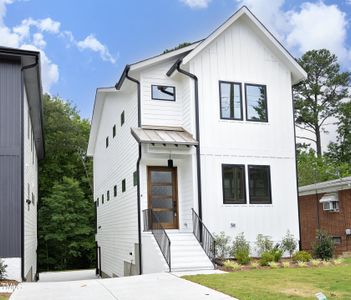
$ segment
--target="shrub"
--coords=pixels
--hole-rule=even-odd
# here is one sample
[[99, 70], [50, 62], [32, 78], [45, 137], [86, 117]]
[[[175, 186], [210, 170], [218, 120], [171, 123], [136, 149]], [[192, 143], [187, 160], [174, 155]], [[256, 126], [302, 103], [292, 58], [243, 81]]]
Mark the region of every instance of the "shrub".
[[324, 266], [330, 266], [331, 264], [331, 262], [327, 260], [322, 260], [323, 267]]
[[218, 235], [214, 234], [215, 242], [216, 257], [221, 258], [219, 259], [227, 258], [229, 255], [230, 245], [229, 247], [230, 237], [228, 236], [226, 236], [224, 232], [220, 232]]
[[259, 263], [255, 261], [256, 262], [251, 262], [251, 265], [250, 263], [251, 268], [256, 268], [254, 269], [258, 268], [259, 264]]
[[298, 267], [307, 267], [307, 262], [303, 261], [298, 261], [297, 263]]
[[241, 269], [241, 266], [237, 263], [233, 261], [229, 260], [226, 260], [223, 265], [225, 268], [233, 271]]
[[236, 258], [239, 263], [245, 265], [249, 263], [250, 261], [250, 246], [248, 240], [247, 242], [244, 236], [244, 233], [241, 233], [234, 239], [231, 254]]
[[268, 265], [273, 269], [277, 269], [279, 266], [280, 265], [276, 262], [272, 261], [273, 262], [269, 262]]
[[329, 236], [326, 232], [319, 230], [318, 229], [315, 242], [313, 246], [313, 253], [315, 257], [324, 260], [329, 260], [333, 257], [335, 246], [331, 236]]
[[313, 259], [309, 262], [311, 262], [312, 266], [319, 266], [321, 262], [319, 259]]
[[273, 242], [269, 236], [265, 236], [261, 234], [258, 234], [256, 240], [256, 248], [259, 256], [260, 256], [265, 252], [272, 250], [273, 246]]
[[295, 253], [292, 258], [294, 260], [292, 261], [299, 262], [309, 262], [312, 258], [311, 254], [309, 252], [305, 251], [299, 251]]
[[279, 244], [278, 244], [271, 250], [270, 251], [273, 256], [274, 263], [275, 262], [279, 262], [281, 259], [283, 254], [283, 250], [281, 249]]
[[286, 261], [282, 262], [282, 267], [285, 268], [289, 268], [290, 266], [290, 262], [289, 261]]
[[259, 262], [261, 266], [268, 266], [270, 262], [274, 261], [274, 255], [270, 252], [272, 251], [266, 251], [262, 253]]
[[343, 263], [345, 261], [341, 258], [337, 258], [339, 259], [334, 259], [333, 261], [334, 265], [339, 265]]
[[289, 254], [291, 258], [293, 254], [297, 247], [297, 242], [293, 234], [291, 234], [289, 230], [288, 230], [285, 236], [284, 236], [282, 240], [281, 247], [283, 251], [287, 251]]
[[7, 275], [6, 270], [7, 266], [1, 258], [0, 259], [0, 280], [5, 279], [6, 273]]

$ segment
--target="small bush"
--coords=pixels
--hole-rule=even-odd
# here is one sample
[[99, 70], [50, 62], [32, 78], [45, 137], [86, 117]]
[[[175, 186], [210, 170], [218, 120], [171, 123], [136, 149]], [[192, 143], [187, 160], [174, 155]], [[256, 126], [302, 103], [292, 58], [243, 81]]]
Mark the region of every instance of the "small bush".
[[280, 266], [279, 265], [277, 262], [273, 261], [271, 262], [269, 262], [268, 264], [272, 269], [276, 269]]
[[258, 234], [256, 240], [256, 248], [259, 256], [260, 256], [265, 252], [272, 250], [273, 246], [273, 242], [269, 236], [265, 236], [261, 234]]
[[298, 261], [297, 263], [298, 267], [307, 267], [307, 265], [308, 267], [307, 262], [303, 261]]
[[229, 247], [230, 237], [228, 236], [226, 236], [224, 232], [220, 232], [218, 235], [214, 234], [215, 242], [216, 257], [222, 259], [226, 258], [229, 256], [230, 246]]
[[339, 259], [334, 259], [333, 262], [334, 265], [339, 265], [343, 263], [345, 261], [341, 258], [337, 258]]
[[223, 265], [225, 268], [233, 271], [241, 269], [241, 266], [237, 263], [233, 261], [229, 260], [226, 260]]
[[330, 266], [331, 264], [331, 262], [327, 260], [322, 260], [323, 267], [324, 266]]
[[291, 258], [293, 254], [297, 247], [297, 242], [293, 234], [291, 234], [289, 230], [288, 230], [285, 236], [284, 236], [282, 240], [281, 247], [283, 251], [287, 251], [289, 254]]
[[332, 237], [327, 234], [326, 232], [319, 230], [318, 229], [315, 242], [313, 246], [313, 253], [315, 257], [324, 260], [328, 260], [332, 259], [334, 252], [335, 246]]
[[321, 262], [319, 259], [313, 259], [310, 261], [312, 266], [319, 266]]
[[305, 251], [299, 251], [295, 253], [292, 258], [294, 260], [292, 261], [299, 262], [309, 262], [312, 258], [311, 254], [309, 252]]
[[274, 261], [274, 255], [270, 252], [272, 251], [266, 251], [262, 253], [259, 262], [261, 266], [268, 266], [270, 262]]
[[7, 266], [1, 258], [0, 259], [0, 280], [5, 279], [6, 275], [7, 275], [6, 270]]
[[286, 261], [282, 262], [282, 267], [285, 268], [289, 268], [290, 266], [290, 262], [289, 261]]
[[251, 268], [257, 269], [259, 265], [259, 263], [255, 261], [256, 262], [251, 262], [250, 267], [251, 265]]
[[283, 250], [280, 247], [278, 243], [271, 251], [270, 249], [270, 251], [273, 256], [274, 263], [275, 262], [279, 262], [281, 259], [283, 254]]
[[250, 261], [250, 246], [248, 240], [247, 242], [244, 236], [244, 233], [241, 233], [234, 239], [231, 253], [233, 257], [235, 257], [237, 261], [241, 264], [245, 265], [249, 263]]

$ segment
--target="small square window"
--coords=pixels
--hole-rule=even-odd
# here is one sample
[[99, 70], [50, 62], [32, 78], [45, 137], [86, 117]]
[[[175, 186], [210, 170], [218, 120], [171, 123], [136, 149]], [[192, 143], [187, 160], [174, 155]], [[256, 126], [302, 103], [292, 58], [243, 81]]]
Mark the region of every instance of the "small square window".
[[227, 165], [223, 164], [222, 167], [222, 176], [223, 198], [223, 204], [245, 204], [246, 202], [245, 169], [245, 165]]
[[107, 198], [106, 196], [108, 202], [110, 199], [110, 191], [108, 189], [107, 194]]
[[116, 135], [116, 125], [114, 125], [113, 128], [112, 132], [113, 130], [113, 139]]
[[125, 122], [125, 113], [124, 110], [121, 114], [121, 125], [122, 127]]
[[173, 86], [153, 85], [151, 87], [151, 98], [154, 100], [174, 101], [176, 100], [175, 91], [175, 87]]
[[114, 197], [117, 197], [117, 185], [115, 185], [113, 191], [114, 189]]
[[250, 204], [272, 204], [271, 193], [271, 187], [270, 170], [270, 166], [257, 166], [249, 165], [248, 168], [249, 192]]
[[104, 204], [104, 195], [101, 196], [102, 204]]
[[126, 179], [123, 179], [122, 182], [122, 192], [125, 192], [126, 190]]
[[334, 243], [334, 245], [341, 245], [342, 243], [342, 238], [340, 237], [334, 237], [336, 236], [332, 237], [332, 239]]
[[267, 103], [266, 86], [264, 85], [245, 84], [246, 107], [246, 120], [251, 121], [268, 122]]
[[242, 100], [241, 83], [227, 82], [220, 82], [220, 115], [221, 119], [242, 120]]
[[133, 171], [133, 186], [136, 186], [138, 183], [138, 174], [136, 170], [134, 173]]
[[108, 148], [109, 144], [109, 137], [106, 137], [106, 148]]

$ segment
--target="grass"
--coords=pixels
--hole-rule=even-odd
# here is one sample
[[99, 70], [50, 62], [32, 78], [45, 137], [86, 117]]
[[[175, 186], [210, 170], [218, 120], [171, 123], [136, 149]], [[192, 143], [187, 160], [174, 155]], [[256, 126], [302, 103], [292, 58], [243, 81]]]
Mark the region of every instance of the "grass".
[[3, 293], [1, 296], [0, 294], [0, 300], [8, 300], [10, 296], [10, 294], [7, 295], [9, 296], [5, 296]]
[[242, 300], [262, 300], [267, 299], [271, 300], [296, 299], [316, 299], [315, 293], [322, 292], [326, 295], [328, 299], [351, 299], [351, 259], [346, 259], [342, 265], [336, 265], [306, 268], [289, 268], [241, 271], [224, 274], [185, 276], [185, 279], [201, 284]]

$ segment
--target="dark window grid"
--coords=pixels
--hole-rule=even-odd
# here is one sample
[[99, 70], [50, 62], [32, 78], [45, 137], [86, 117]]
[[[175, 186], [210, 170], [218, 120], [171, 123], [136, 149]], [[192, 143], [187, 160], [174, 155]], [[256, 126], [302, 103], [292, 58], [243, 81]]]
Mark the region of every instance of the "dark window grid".
[[[242, 84], [239, 82], [221, 81], [219, 81], [219, 95], [220, 113], [220, 118], [226, 120], [243, 120], [243, 105], [242, 88]], [[240, 97], [240, 112], [241, 118], [235, 118], [234, 102], [233, 105], [233, 117], [224, 117], [222, 113], [222, 107], [223, 109], [222, 100], [222, 89], [221, 84], [226, 84], [239, 85]]]
[[[268, 122], [268, 112], [267, 93], [267, 86], [265, 85], [259, 84], [245, 83], [244, 87], [245, 91], [245, 101], [246, 105], [245, 109], [246, 113], [246, 120], [252, 122]], [[248, 102], [247, 87], [249, 87], [250, 86], [262, 87], [264, 88], [264, 92], [265, 114], [265, 118], [264, 120], [254, 119], [249, 119], [248, 116]]]
[[[222, 164], [222, 186], [223, 200], [223, 204], [245, 204], [247, 203], [246, 196], [246, 186], [245, 165], [237, 164]], [[224, 191], [226, 190], [225, 183], [225, 168], [231, 168], [229, 167], [241, 169], [242, 173], [242, 185], [241, 187], [243, 195], [242, 199], [237, 200], [235, 199], [229, 199], [231, 200], [226, 199], [226, 194], [228, 194]], [[233, 186], [231, 186], [231, 188], [236, 188]], [[229, 183], [232, 184], [232, 182]]]
[[[249, 192], [249, 196], [250, 204], [272, 204], [271, 185], [271, 177], [270, 166], [264, 165], [248, 165], [248, 170]], [[252, 172], [254, 172], [254, 169], [265, 169], [266, 171], [267, 186], [264, 186], [265, 183], [261, 184], [257, 180], [253, 181], [251, 179]], [[268, 195], [261, 196], [260, 195], [262, 192], [267, 194]], [[260, 197], [264, 200], [256, 200]]]
[[[160, 85], [151, 85], [151, 98], [154, 100], [168, 101], [172, 101], [172, 102], [176, 101], [176, 87], [172, 86]], [[159, 87], [172, 88], [173, 90], [173, 99], [156, 98], [153, 91], [154, 87]]]

